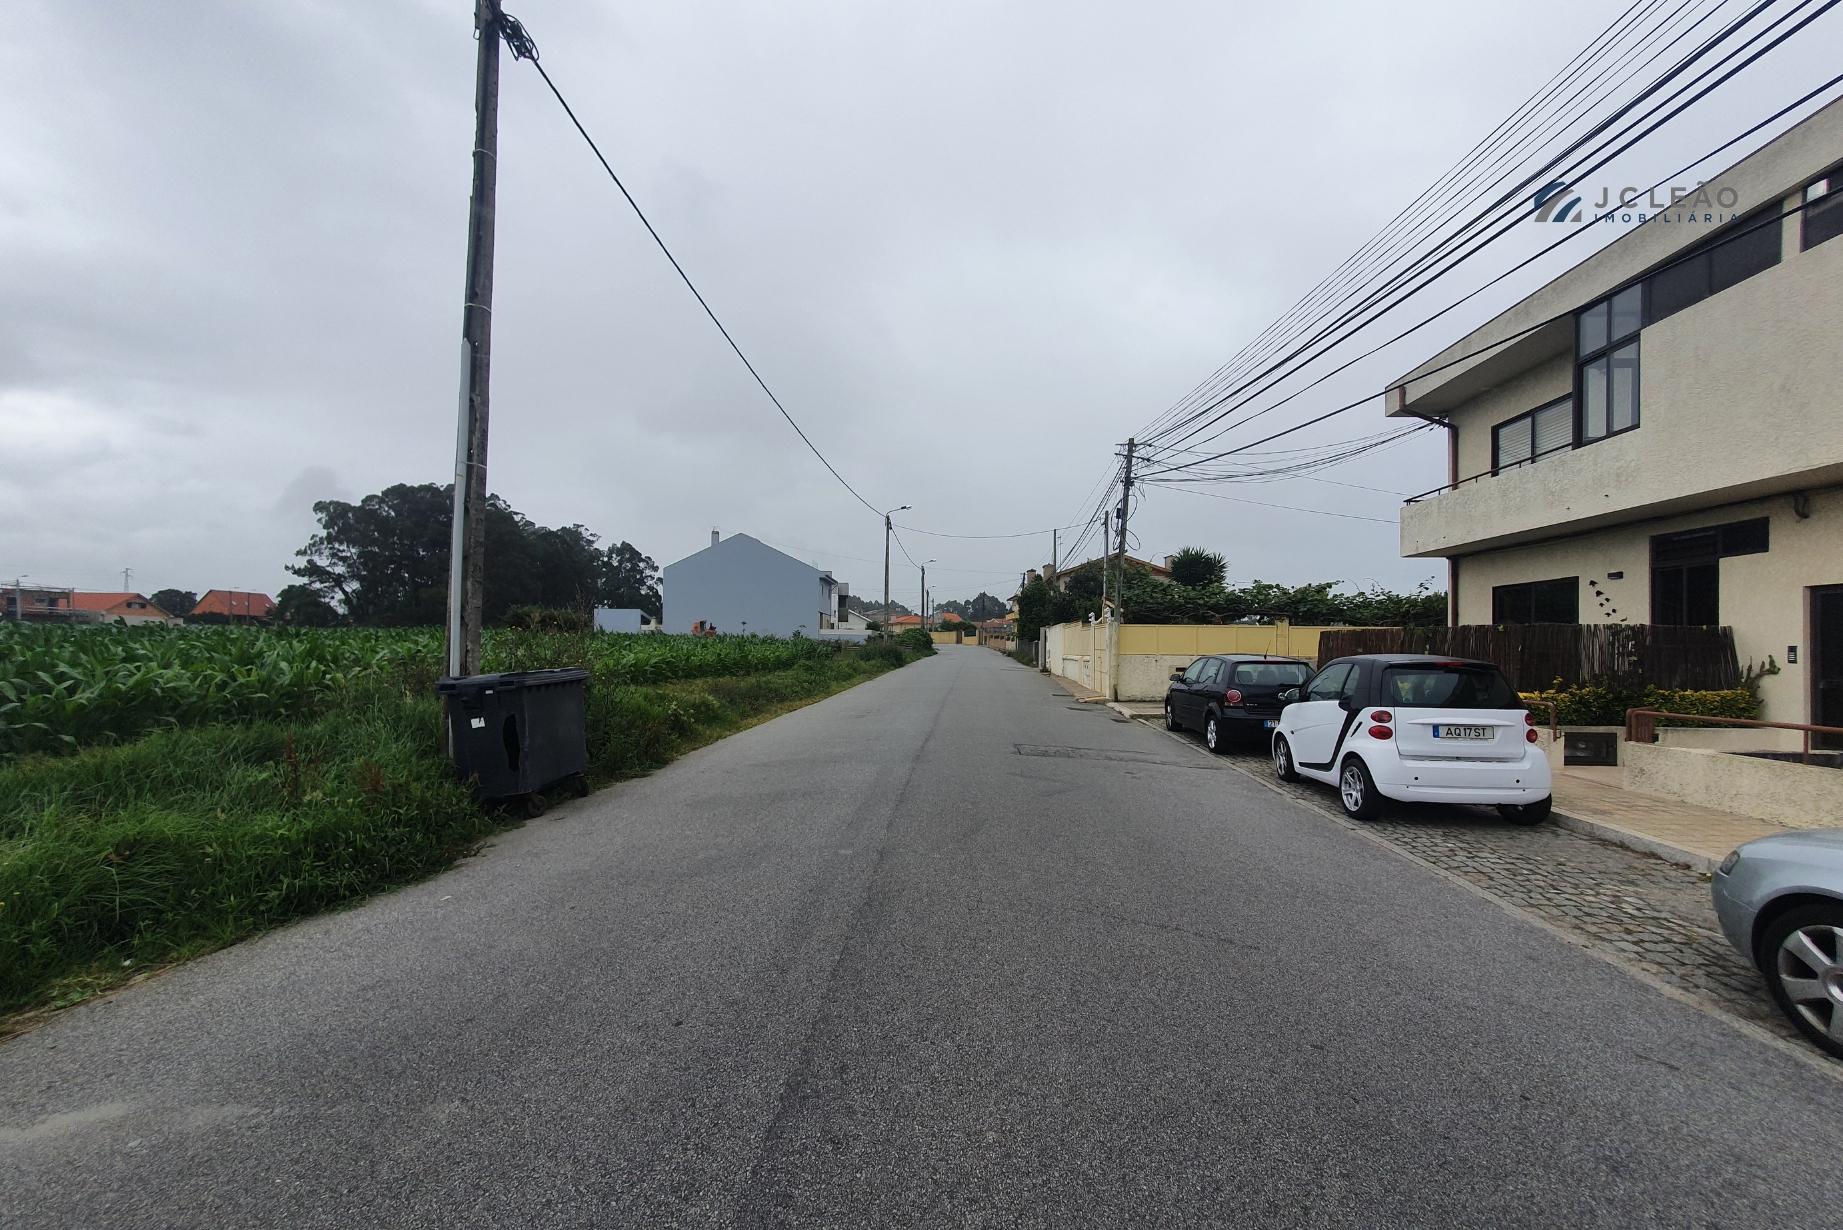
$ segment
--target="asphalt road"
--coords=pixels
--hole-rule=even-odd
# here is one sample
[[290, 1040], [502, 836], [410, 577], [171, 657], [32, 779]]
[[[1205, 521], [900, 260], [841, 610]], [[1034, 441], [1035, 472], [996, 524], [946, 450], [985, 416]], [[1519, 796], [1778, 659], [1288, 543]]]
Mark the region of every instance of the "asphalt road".
[[1156, 731], [1071, 702], [1040, 675], [968, 646], [893, 673], [526, 825], [448, 875], [187, 965], [0, 1045], [0, 1225], [58, 1227], [1119, 1224], [1836, 1226], [1843, 1087], [1784, 1052], [1673, 999]]

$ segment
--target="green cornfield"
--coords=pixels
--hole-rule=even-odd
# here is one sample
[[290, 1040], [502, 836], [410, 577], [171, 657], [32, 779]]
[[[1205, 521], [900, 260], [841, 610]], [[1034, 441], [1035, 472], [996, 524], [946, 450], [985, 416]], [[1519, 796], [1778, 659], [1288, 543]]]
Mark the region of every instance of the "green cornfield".
[[[0, 623], [0, 756], [29, 752], [58, 753], [131, 739], [159, 729], [261, 719], [297, 719], [326, 711], [352, 686], [383, 678], [431, 688], [442, 666], [442, 637], [438, 629], [265, 629], [222, 627], [77, 627]], [[735, 636], [716, 637], [495, 630], [485, 636], [484, 670], [505, 671], [568, 665], [589, 667], [595, 685], [620, 686], [783, 670], [834, 655], [839, 647], [827, 642]]]
[[[149, 966], [178, 960], [442, 869], [514, 818], [476, 800], [443, 754], [441, 705], [433, 688], [443, 666], [440, 630], [61, 627], [0, 624], [0, 1037], [9, 1011], [74, 1002]], [[683, 752], [933, 652], [927, 644], [886, 642], [857, 649], [812, 640], [504, 630], [488, 632], [484, 655], [487, 672], [585, 665], [591, 672], [585, 712], [589, 780], [602, 785], [653, 771]]]

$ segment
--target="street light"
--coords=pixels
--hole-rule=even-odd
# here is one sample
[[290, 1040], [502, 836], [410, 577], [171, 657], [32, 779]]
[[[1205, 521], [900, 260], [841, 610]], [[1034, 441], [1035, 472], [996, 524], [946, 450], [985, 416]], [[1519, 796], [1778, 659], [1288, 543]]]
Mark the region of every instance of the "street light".
[[883, 514], [886, 529], [884, 575], [883, 631], [887, 633], [889, 629], [890, 616], [889, 572], [890, 564], [890, 541], [893, 530], [891, 518], [894, 511], [907, 511], [912, 507], [907, 505], [887, 511]]

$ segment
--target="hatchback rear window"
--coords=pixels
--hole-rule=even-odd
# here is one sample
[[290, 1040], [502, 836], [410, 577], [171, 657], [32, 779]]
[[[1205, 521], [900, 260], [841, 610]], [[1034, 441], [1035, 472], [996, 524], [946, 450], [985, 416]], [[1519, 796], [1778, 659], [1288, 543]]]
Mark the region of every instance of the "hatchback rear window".
[[1494, 668], [1433, 665], [1390, 667], [1384, 674], [1383, 703], [1403, 707], [1430, 707], [1468, 709], [1514, 709], [1522, 707], [1519, 699], [1501, 673]]
[[1309, 672], [1303, 664], [1283, 663], [1242, 662], [1235, 665], [1231, 681], [1238, 686], [1274, 686], [1283, 688], [1297, 686], [1306, 682]]

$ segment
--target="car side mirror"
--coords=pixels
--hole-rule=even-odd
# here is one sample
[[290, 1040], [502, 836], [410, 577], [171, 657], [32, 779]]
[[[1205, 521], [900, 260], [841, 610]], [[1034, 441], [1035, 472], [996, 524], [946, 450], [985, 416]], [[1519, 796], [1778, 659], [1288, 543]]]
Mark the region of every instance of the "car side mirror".
[[1184, 671], [1172, 671], [1169, 676], [1170, 682], [1182, 682], [1184, 677]]
[[1296, 686], [1282, 691], [1278, 694], [1278, 700], [1285, 704], [1289, 704], [1295, 702], [1299, 699], [1299, 690]]

